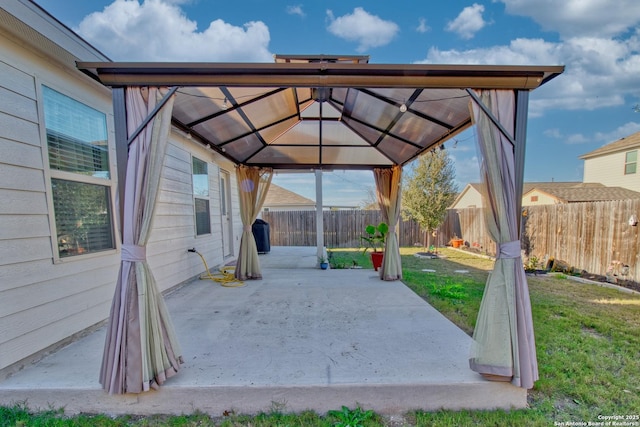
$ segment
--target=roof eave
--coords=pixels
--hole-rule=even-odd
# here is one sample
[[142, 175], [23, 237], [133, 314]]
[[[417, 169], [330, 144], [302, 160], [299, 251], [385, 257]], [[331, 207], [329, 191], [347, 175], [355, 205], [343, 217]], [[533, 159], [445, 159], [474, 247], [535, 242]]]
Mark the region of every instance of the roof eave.
[[108, 86], [164, 85], [173, 86], [210, 86], [313, 87], [380, 87], [411, 88], [415, 87], [436, 88], [520, 89], [527, 90], [535, 89], [564, 71], [564, 66], [502, 66], [468, 65], [366, 64], [324, 63], [204, 63], [78, 62], [76, 67]]

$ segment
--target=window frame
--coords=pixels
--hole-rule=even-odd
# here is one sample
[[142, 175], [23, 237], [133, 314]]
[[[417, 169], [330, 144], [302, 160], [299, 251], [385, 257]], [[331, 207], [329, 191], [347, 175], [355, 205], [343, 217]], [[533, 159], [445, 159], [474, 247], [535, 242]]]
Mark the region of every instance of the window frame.
[[[118, 222], [116, 204], [117, 181], [116, 176], [114, 129], [112, 105], [100, 102], [98, 94], [94, 100], [88, 97], [85, 92], [76, 87], [62, 85], [36, 77], [35, 81], [38, 116], [38, 123], [40, 130], [41, 149], [46, 197], [49, 220], [50, 237], [52, 258], [54, 264], [66, 263], [96, 257], [109, 256], [119, 252], [121, 244], [117, 226]], [[105, 118], [108, 157], [107, 164], [109, 178], [99, 177], [55, 169], [51, 168], [49, 153], [49, 144], [47, 134], [47, 124], [45, 118], [45, 97], [44, 86], [58, 93], [103, 114]], [[105, 187], [108, 191], [108, 204], [110, 220], [109, 225], [113, 242], [112, 248], [97, 251], [81, 253], [62, 257], [59, 250], [59, 239], [54, 206], [53, 180], [62, 180]]]
[[[204, 236], [210, 236], [212, 233], [211, 208], [211, 190], [209, 168], [209, 163], [192, 153], [191, 160], [192, 192], [193, 201], [194, 235], [196, 238]], [[206, 195], [200, 195], [196, 194], [195, 175], [196, 177], [194, 160], [200, 162], [206, 167], [206, 183], [207, 187], [206, 191]], [[207, 230], [200, 232], [198, 228], [198, 219], [197, 200], [206, 201], [208, 224]]]
[[[624, 174], [625, 176], [628, 175], [633, 175], [637, 173], [638, 154], [638, 150], [631, 150], [625, 152]], [[631, 161], [628, 160], [629, 155], [633, 153], [634, 155], [635, 153], [635, 160]], [[633, 165], [633, 172], [628, 172], [628, 167], [630, 166]]]

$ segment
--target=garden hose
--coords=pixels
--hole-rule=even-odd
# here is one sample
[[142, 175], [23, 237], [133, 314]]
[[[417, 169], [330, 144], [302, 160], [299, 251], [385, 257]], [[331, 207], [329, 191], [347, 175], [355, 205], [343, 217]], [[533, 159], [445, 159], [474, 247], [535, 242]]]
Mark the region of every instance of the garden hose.
[[199, 255], [203, 263], [205, 268], [205, 272], [200, 275], [199, 278], [201, 280], [208, 279], [218, 283], [224, 287], [241, 287], [245, 285], [243, 281], [238, 280], [234, 275], [235, 267], [231, 266], [227, 266], [220, 268], [218, 273], [212, 274], [209, 269], [205, 259], [202, 254], [198, 252], [195, 248], [191, 248], [186, 251], [195, 253]]

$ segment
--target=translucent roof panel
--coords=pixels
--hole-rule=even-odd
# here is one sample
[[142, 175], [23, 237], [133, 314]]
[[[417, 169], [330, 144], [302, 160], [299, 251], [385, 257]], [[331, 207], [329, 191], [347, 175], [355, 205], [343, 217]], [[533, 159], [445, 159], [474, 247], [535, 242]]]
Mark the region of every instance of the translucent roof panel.
[[227, 144], [222, 147], [222, 151], [230, 156], [237, 159], [241, 162], [244, 162], [257, 152], [264, 148], [264, 144], [259, 139], [256, 135], [250, 135]]
[[262, 150], [250, 159], [246, 164], [269, 164], [292, 165], [300, 164], [303, 165], [315, 165], [320, 162], [319, 149], [316, 147], [306, 147], [272, 146], [268, 146]]
[[275, 88], [243, 87], [229, 87], [224, 91], [229, 95], [229, 99], [233, 100], [235, 104], [246, 104], [254, 100], [262, 97], [266, 94], [273, 92]]
[[406, 158], [411, 158], [420, 152], [421, 148], [393, 137], [387, 136], [382, 140], [378, 146], [378, 148], [392, 159], [396, 163], [401, 164]]
[[306, 108], [301, 113], [301, 118], [314, 118], [319, 119], [320, 117], [330, 119], [336, 119], [340, 118], [342, 114], [340, 110], [339, 110], [329, 103], [327, 102], [319, 103], [321, 102], [313, 102]]
[[462, 121], [469, 115], [469, 99], [466, 91], [459, 89], [433, 89], [428, 91], [421, 91], [420, 95], [411, 103], [409, 108], [428, 117], [435, 119], [453, 126]]
[[320, 145], [320, 135], [322, 135], [321, 142], [323, 146], [331, 145], [338, 146], [370, 146], [367, 142], [342, 123], [338, 121], [329, 121], [307, 120], [298, 123], [272, 143], [279, 145]]
[[270, 125], [263, 129], [259, 131], [260, 135], [266, 144], [271, 143], [278, 140], [282, 135], [286, 135], [291, 129], [299, 123], [298, 117], [294, 117], [289, 119], [279, 122]]
[[245, 120], [251, 123], [253, 129], [260, 129], [274, 123], [286, 118], [292, 117], [298, 114], [298, 106], [294, 95], [294, 91], [290, 89], [286, 89], [277, 92], [263, 98], [258, 102], [253, 102], [239, 105], [238, 109], [240, 113], [246, 115]]
[[297, 167], [346, 168], [352, 167], [363, 168], [406, 164], [424, 152], [435, 148], [472, 125], [469, 109], [473, 89], [503, 89], [529, 92], [561, 74], [563, 66], [512, 66], [421, 64], [369, 64], [367, 56], [313, 55], [277, 55], [273, 64], [259, 63], [123, 63], [112, 62], [78, 63], [78, 68], [109, 87], [124, 88], [131, 86], [166, 86], [176, 89], [172, 125], [193, 135], [193, 140], [210, 147], [232, 162], [293, 169]]
[[215, 87], [186, 87], [178, 89], [174, 103], [174, 115], [181, 123], [191, 123], [203, 117], [223, 112], [222, 106], [225, 98], [221, 90]]
[[390, 130], [388, 133], [399, 139], [412, 142], [426, 148], [429, 142], [438, 137], [447, 133], [450, 129], [429, 121], [409, 111], [401, 114], [395, 125]]
[[344, 118], [343, 123], [351, 129], [358, 135], [368, 142], [371, 145], [375, 144], [383, 135], [383, 131], [373, 128], [371, 124], [364, 122], [357, 121], [349, 118]]
[[252, 131], [249, 125], [239, 113], [239, 111], [227, 111], [220, 115], [201, 123], [191, 127], [199, 134], [203, 136], [216, 145], [219, 145], [247, 134]]
[[368, 148], [360, 147], [322, 147], [322, 159], [325, 163], [346, 166], [352, 165], [355, 166], [364, 166], [368, 165], [381, 166], [392, 166], [393, 162], [386, 156], [382, 152]]

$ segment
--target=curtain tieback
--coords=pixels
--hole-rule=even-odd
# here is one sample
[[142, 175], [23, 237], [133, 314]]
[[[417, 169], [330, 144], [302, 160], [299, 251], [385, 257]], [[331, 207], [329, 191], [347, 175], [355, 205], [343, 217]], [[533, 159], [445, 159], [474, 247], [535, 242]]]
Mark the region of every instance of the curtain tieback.
[[146, 261], [146, 246], [128, 245], [124, 244], [126, 245], [122, 245], [122, 250], [121, 257], [122, 261], [137, 262], [141, 262]]
[[497, 254], [496, 258], [507, 259], [512, 259], [521, 257], [521, 242], [518, 240], [509, 242], [502, 243], [497, 245]]
[[246, 232], [252, 232], [252, 226], [250, 225], [244, 225], [243, 227], [243, 231]]

